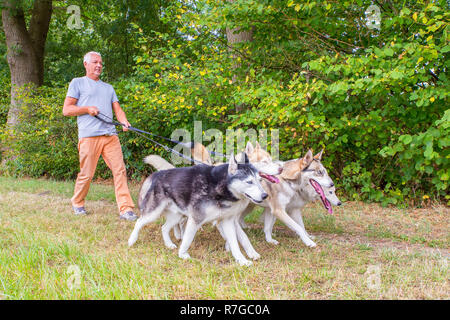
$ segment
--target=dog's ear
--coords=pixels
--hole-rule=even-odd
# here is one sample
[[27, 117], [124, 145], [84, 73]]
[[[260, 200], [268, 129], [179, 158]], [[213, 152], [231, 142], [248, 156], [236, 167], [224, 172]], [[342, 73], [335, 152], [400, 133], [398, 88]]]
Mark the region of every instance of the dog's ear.
[[212, 165], [212, 160], [207, 148], [207, 147], [203, 146], [205, 145], [199, 144], [201, 146], [201, 150], [202, 162], [209, 165]]
[[210, 165], [212, 165], [212, 160], [207, 149], [203, 144], [195, 142], [195, 144], [193, 144], [193, 148], [191, 150], [191, 154], [194, 159], [202, 162], [203, 163]]
[[298, 178], [300, 176], [302, 168], [303, 159], [299, 159], [295, 160], [284, 163], [282, 172], [280, 175], [283, 179], [294, 180]]
[[243, 152], [239, 153], [236, 157], [236, 162], [240, 164], [248, 164], [250, 163], [249, 158], [246, 152]]
[[324, 150], [323, 148], [319, 153], [314, 156], [314, 160], [315, 159], [320, 161], [322, 159], [322, 155]]
[[228, 173], [230, 175], [235, 175], [238, 169], [238, 165], [236, 160], [234, 156], [234, 153], [231, 153], [229, 162]]
[[245, 164], [249, 164], [250, 162], [248, 156], [246, 152], [243, 152], [244, 162]]
[[235, 159], [238, 164], [244, 164], [245, 162], [245, 155], [244, 157], [245, 152], [241, 152], [237, 154], [235, 158]]
[[251, 142], [249, 141], [248, 141], [246, 146], [245, 153], [248, 154], [252, 154], [254, 152], [254, 148]]
[[309, 149], [306, 155], [302, 158], [303, 162], [303, 169], [309, 166], [313, 160], [313, 153], [311, 149]]
[[258, 141], [256, 141], [255, 144], [255, 149], [262, 149]]

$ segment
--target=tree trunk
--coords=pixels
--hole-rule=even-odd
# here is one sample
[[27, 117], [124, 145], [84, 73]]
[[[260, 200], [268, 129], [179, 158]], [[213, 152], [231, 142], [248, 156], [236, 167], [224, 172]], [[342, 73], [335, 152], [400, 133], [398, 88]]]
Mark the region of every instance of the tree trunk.
[[21, 111], [23, 110], [24, 103], [21, 97], [27, 93], [31, 87], [43, 85], [44, 66], [44, 50], [52, 12], [52, 0], [35, 0], [28, 30], [26, 25], [24, 12], [20, 5], [20, 1], [16, 0], [3, 0], [2, 3], [2, 21], [7, 47], [7, 61], [10, 69], [11, 79], [11, 102], [8, 114], [7, 123], [8, 129], [13, 130], [19, 124]]
[[49, 28], [52, 12], [52, 0], [35, 0], [31, 19], [30, 24], [28, 29], [33, 48], [36, 56], [38, 72], [39, 81], [38, 86], [41, 86], [43, 84], [44, 76], [44, 61], [45, 45]]
[[28, 85], [32, 85], [41, 86], [43, 82], [44, 66], [44, 52], [46, 39], [52, 12], [52, 0], [35, 0], [32, 16], [29, 25], [29, 30], [27, 30], [24, 13], [22, 8], [18, 6], [18, 1], [14, 0], [4, 1], [4, 7], [2, 11], [2, 21], [5, 34], [7, 49], [7, 61], [10, 69], [11, 79], [11, 103], [8, 115], [7, 124], [14, 126], [19, 122], [18, 118], [20, 113], [21, 107], [19, 92]]
[[[245, 42], [253, 42], [253, 30], [244, 31], [240, 31], [239, 27], [231, 29], [227, 28], [226, 31], [227, 41], [231, 51], [235, 44]], [[234, 69], [239, 68], [240, 64], [237, 60], [238, 55], [235, 53], [233, 53], [233, 58], [236, 60], [233, 67]], [[235, 107], [237, 112], [243, 111], [244, 105], [240, 104]], [[234, 83], [238, 81], [238, 77], [235, 73], [232, 78], [232, 82]], [[234, 0], [226, 0], [229, 2], [234, 2]]]

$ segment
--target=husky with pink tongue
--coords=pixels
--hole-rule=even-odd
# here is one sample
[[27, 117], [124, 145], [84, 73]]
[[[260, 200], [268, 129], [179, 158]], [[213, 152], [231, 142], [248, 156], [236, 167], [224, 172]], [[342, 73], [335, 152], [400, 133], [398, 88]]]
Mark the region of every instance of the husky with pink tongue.
[[[272, 184], [262, 181], [263, 188], [269, 194], [268, 198], [258, 205], [265, 208], [263, 216], [264, 220], [264, 230], [266, 241], [278, 245], [278, 241], [272, 238], [272, 232], [274, 224], [277, 218], [287, 225], [291, 229], [296, 232], [305, 244], [310, 247], [315, 247], [316, 245], [312, 240], [313, 237], [306, 232], [303, 221], [301, 210], [307, 203], [320, 200], [329, 214], [333, 214], [333, 206], [340, 206], [341, 202], [336, 195], [334, 183], [333, 183], [321, 161], [323, 150], [314, 156], [310, 149], [305, 156], [301, 158], [287, 161], [283, 163], [283, 171], [278, 177], [280, 181], [278, 184]], [[240, 224], [246, 228], [243, 218], [248, 214], [253, 211], [255, 205], [250, 205], [241, 215]]]

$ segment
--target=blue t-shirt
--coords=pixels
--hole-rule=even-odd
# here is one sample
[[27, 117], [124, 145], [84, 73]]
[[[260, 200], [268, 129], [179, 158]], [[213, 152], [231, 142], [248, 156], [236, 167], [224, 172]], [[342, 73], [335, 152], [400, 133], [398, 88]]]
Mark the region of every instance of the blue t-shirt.
[[[80, 107], [93, 106], [97, 107], [101, 113], [108, 117], [102, 117], [109, 122], [113, 117], [112, 103], [118, 101], [118, 99], [114, 89], [111, 85], [100, 80], [96, 81], [85, 76], [78, 78], [74, 78], [69, 85], [68, 91], [66, 96], [78, 99], [76, 105]], [[88, 114], [77, 116], [78, 132], [78, 137], [81, 138], [98, 136], [103, 135], [113, 135], [117, 133], [114, 125], [107, 124]]]

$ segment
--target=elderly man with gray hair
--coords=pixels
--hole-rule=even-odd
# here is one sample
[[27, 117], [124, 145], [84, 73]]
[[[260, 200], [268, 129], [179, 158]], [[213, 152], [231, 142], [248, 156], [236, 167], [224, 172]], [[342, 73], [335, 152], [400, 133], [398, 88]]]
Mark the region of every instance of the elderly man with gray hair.
[[100, 80], [103, 66], [101, 54], [91, 51], [84, 56], [84, 66], [86, 70], [86, 76], [72, 79], [64, 103], [63, 112], [64, 116], [77, 116], [78, 132], [78, 146], [80, 165], [80, 170], [75, 185], [74, 194], [71, 200], [75, 215], [86, 215], [85, 204], [85, 198], [89, 190], [90, 184], [95, 172], [100, 154], [113, 174], [116, 200], [121, 219], [130, 220], [136, 220], [138, 216], [133, 212], [134, 204], [128, 188], [126, 171], [120, 142], [114, 125], [108, 124], [94, 117], [100, 113], [112, 120], [114, 110], [117, 120], [125, 125], [122, 131], [128, 131], [129, 123], [124, 112], [120, 106], [115, 91], [111, 85]]

